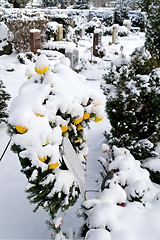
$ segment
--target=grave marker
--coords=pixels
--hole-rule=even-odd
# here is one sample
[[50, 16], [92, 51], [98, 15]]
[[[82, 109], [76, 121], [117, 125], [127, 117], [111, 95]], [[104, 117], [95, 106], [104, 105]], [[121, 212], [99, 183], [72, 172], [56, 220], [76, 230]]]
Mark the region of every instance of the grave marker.
[[98, 56], [99, 54], [98, 53], [98, 49], [102, 44], [102, 30], [100, 29], [95, 29], [93, 37], [93, 54], [94, 56]]
[[117, 43], [118, 31], [118, 26], [114, 25], [113, 27], [112, 36], [112, 44], [116, 44]]
[[64, 25], [60, 24], [59, 23], [58, 30], [56, 37], [56, 41], [63, 41], [63, 26]]
[[41, 39], [40, 30], [36, 29], [31, 29], [30, 32], [30, 42], [31, 50], [33, 53], [37, 53], [37, 50], [40, 49], [41, 49]]
[[77, 66], [79, 58], [79, 52], [76, 48], [70, 49], [71, 48], [66, 48], [65, 53], [65, 57], [68, 57], [70, 59], [71, 63], [71, 65], [70, 66], [72, 70], [75, 70], [76, 65]]

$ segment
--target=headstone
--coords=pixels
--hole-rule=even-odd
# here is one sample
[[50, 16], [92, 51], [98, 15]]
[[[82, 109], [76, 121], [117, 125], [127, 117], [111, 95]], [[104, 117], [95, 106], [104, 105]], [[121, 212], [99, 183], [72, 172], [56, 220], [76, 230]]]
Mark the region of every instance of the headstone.
[[44, 12], [36, 12], [36, 17], [39, 18], [44, 18]]
[[58, 30], [56, 37], [56, 41], [63, 41], [63, 26], [64, 25], [60, 24], [59, 23]]
[[123, 22], [123, 26], [127, 27], [128, 31], [130, 31], [131, 25], [131, 20], [125, 19]]
[[93, 54], [94, 56], [98, 56], [99, 54], [98, 53], [98, 49], [102, 44], [102, 30], [100, 29], [96, 29], [94, 30], [93, 41]]
[[85, 27], [82, 25], [79, 31], [80, 38], [81, 36], [82, 38], [85, 34]]
[[72, 70], [76, 70], [75, 69], [78, 64], [79, 56], [79, 52], [76, 48], [70, 49], [72, 48], [66, 48], [65, 53], [65, 57], [68, 57], [69, 58], [71, 63], [70, 66]]
[[115, 44], [117, 43], [118, 31], [118, 26], [114, 25], [113, 27], [112, 36], [112, 43]]
[[41, 49], [41, 39], [40, 30], [36, 29], [31, 29], [30, 32], [30, 42], [31, 50], [33, 53], [37, 53], [37, 50], [40, 49]]

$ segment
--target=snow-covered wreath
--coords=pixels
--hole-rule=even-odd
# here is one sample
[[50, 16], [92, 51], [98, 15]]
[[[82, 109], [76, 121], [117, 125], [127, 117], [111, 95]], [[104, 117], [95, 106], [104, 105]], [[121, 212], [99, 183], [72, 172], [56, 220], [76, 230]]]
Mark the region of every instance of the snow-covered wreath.
[[87, 136], [85, 128], [90, 120], [97, 122], [103, 119], [103, 109], [101, 105], [101, 94], [87, 85], [85, 78], [72, 70], [69, 66], [69, 59], [65, 58], [53, 66], [48, 61], [46, 55], [40, 55], [37, 60], [33, 69], [29, 68], [25, 71], [28, 79], [22, 86], [19, 91], [19, 95], [12, 101], [9, 119], [9, 129], [12, 135], [12, 150], [17, 153], [22, 167], [22, 171], [26, 176], [28, 180], [28, 184], [26, 190], [30, 202], [37, 204], [36, 209], [41, 206], [48, 211], [53, 220], [56, 214], [59, 209], [66, 210], [69, 206], [73, 205], [78, 197], [79, 193], [85, 194], [84, 183], [85, 180], [83, 174], [85, 167], [86, 156], [88, 155]]

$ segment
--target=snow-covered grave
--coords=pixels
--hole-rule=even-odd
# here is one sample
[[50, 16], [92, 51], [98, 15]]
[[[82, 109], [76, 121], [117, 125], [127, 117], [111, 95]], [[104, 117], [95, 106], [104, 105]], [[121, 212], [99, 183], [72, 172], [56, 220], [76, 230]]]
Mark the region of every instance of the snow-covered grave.
[[[136, 181], [146, 180], [143, 182], [135, 182], [128, 190], [128, 194], [134, 196], [137, 187], [146, 193], [144, 201], [148, 201], [145, 207], [140, 203], [131, 202], [124, 207], [116, 205], [119, 203], [125, 203], [126, 196], [122, 188], [113, 182], [112, 193], [106, 188], [101, 194], [95, 191], [99, 191], [102, 167], [98, 161], [99, 157], [106, 158], [106, 153], [101, 153], [101, 146], [104, 140], [103, 134], [105, 130], [110, 130], [110, 124], [105, 114], [103, 120], [97, 123], [91, 122], [90, 129], [87, 129], [88, 139], [89, 154], [87, 158], [86, 173], [86, 178], [87, 202], [85, 202], [85, 207], [97, 206], [90, 212], [89, 217], [92, 224], [91, 228], [99, 227], [99, 229], [92, 229], [86, 234], [86, 239], [92, 239], [97, 236], [103, 239], [110, 239], [114, 240], [118, 239], [135, 240], [150, 239], [157, 240], [160, 236], [160, 232], [158, 222], [158, 218], [160, 213], [159, 202], [160, 198], [158, 194], [159, 190], [155, 184], [151, 184], [146, 173], [136, 165], [137, 172], [134, 171], [135, 161], [128, 151], [125, 155], [123, 149], [115, 149], [115, 154], [119, 151], [120, 158], [117, 157], [117, 162], [110, 164], [110, 169], [116, 168], [120, 161], [125, 160], [122, 155], [129, 159], [132, 164], [128, 171], [120, 172], [122, 174], [114, 175], [115, 180], [127, 181], [131, 181], [131, 176], [136, 177]], [[33, 100], [37, 96], [41, 99], [48, 95], [51, 84], [55, 85], [57, 93], [69, 88], [66, 85], [67, 72], [70, 77], [71, 69], [63, 64], [67, 62], [61, 60], [65, 57], [59, 53], [50, 53], [49, 64], [53, 66], [53, 74], [52, 83], [47, 77], [38, 92], [36, 90], [42, 79], [34, 72], [34, 63], [26, 64], [20, 64], [17, 59], [15, 52], [11, 55], [7, 56], [6, 55], [0, 56], [0, 76], [12, 98], [9, 104], [9, 110], [13, 99], [18, 96], [20, 90], [23, 102], [17, 98], [19, 108], [15, 108], [14, 118], [9, 120], [15, 124], [23, 124], [34, 132], [38, 129], [40, 135], [35, 135], [35, 143], [34, 147], [30, 144], [33, 140], [33, 135], [29, 129], [25, 141], [21, 141], [23, 134], [15, 136], [15, 140], [19, 144], [25, 145], [25, 142], [32, 151], [35, 148], [38, 154], [45, 155], [41, 148], [39, 138], [42, 142], [46, 140], [46, 135], [50, 136], [50, 130], [47, 119], [56, 117], [50, 114], [37, 101], [35, 105]], [[24, 190], [27, 183], [25, 176], [20, 172], [21, 168], [17, 155], [8, 149], [0, 164], [0, 238], [5, 239], [50, 239], [50, 234], [45, 223], [48, 218], [48, 214], [41, 208], [35, 213], [32, 212], [35, 206], [31, 205], [27, 199]], [[118, 44], [109, 46], [113, 36], [107, 36], [102, 38], [102, 43], [106, 50], [106, 55], [102, 58], [92, 57], [96, 64], [91, 64], [90, 62], [93, 39], [87, 36], [83, 36], [78, 44], [80, 58], [79, 67], [83, 76], [88, 79], [93, 81], [88, 81], [87, 85], [94, 90], [96, 89], [101, 95], [100, 83], [102, 79], [102, 75], [106, 73], [110, 65], [110, 60], [119, 62], [121, 51], [121, 46], [123, 46], [123, 53], [128, 57], [136, 47], [142, 46], [144, 42], [144, 32], [137, 35], [131, 34], [124, 38], [118, 37]], [[72, 239], [73, 233], [75, 231], [74, 239], [79, 239], [80, 225], [85, 224], [82, 218], [77, 217], [77, 211], [81, 206], [83, 199], [80, 195], [75, 205], [62, 214], [63, 221], [62, 230], [67, 233], [68, 239]], [[2, 153], [9, 140], [9, 137], [6, 132], [6, 125], [0, 124], [0, 153]], [[61, 140], [60, 128], [61, 120], [57, 118], [58, 126], [56, 134], [59, 136], [54, 143]], [[31, 75], [37, 78], [38, 83], [33, 85], [32, 78], [26, 81], [25, 72], [28, 77]], [[44, 167], [44, 163], [34, 157], [34, 162]], [[70, 91], [71, 98], [76, 93], [75, 90], [71, 86]], [[104, 227], [104, 223], [112, 230], [110, 234]], [[55, 220], [55, 225], [61, 223], [61, 217]], [[38, 123], [45, 124], [47, 130], [43, 131], [43, 126]], [[49, 50], [43, 50], [43, 54], [49, 54]], [[28, 104], [29, 101], [30, 107], [24, 109], [24, 105]], [[12, 72], [5, 71], [9, 68], [15, 69]], [[102, 101], [104, 107], [105, 105], [105, 97], [103, 96]], [[106, 201], [105, 194], [107, 194], [111, 197]], [[56, 84], [56, 80], [61, 81], [62, 85]], [[45, 117], [37, 116], [35, 114], [45, 115]], [[27, 96], [27, 101], [24, 101], [24, 96]], [[62, 108], [68, 106], [64, 101], [65, 106], [61, 106]], [[83, 80], [80, 80], [82, 85], [84, 84]], [[55, 141], [51, 137], [49, 141]], [[30, 154], [26, 150], [24, 154]], [[27, 92], [23, 89], [29, 88]], [[52, 150], [50, 149], [50, 155], [52, 155]], [[114, 55], [117, 51], [119, 55]], [[107, 210], [107, 214], [103, 213]]]

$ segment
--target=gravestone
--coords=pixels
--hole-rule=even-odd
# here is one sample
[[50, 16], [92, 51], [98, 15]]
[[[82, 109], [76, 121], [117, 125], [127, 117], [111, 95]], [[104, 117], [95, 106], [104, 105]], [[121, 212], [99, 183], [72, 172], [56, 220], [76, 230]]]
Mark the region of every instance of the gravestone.
[[114, 25], [113, 27], [112, 36], [112, 44], [116, 44], [117, 43], [118, 31], [118, 26]]
[[36, 17], [39, 18], [44, 18], [44, 12], [36, 12]]
[[80, 28], [79, 33], [80, 37], [83, 37], [85, 34], [85, 27], [82, 25]]
[[128, 31], [130, 31], [131, 25], [131, 20], [125, 19], [123, 22], [123, 26], [127, 27]]
[[102, 44], [102, 30], [100, 29], [96, 29], [94, 30], [93, 41], [93, 55], [95, 56], [99, 56], [98, 50], [99, 48]]
[[63, 26], [64, 25], [60, 24], [59, 23], [58, 30], [56, 37], [56, 41], [63, 41]]
[[65, 57], [68, 57], [69, 58], [71, 63], [70, 66], [72, 70], [76, 70], [75, 69], [78, 64], [79, 57], [79, 53], [78, 49], [74, 48], [73, 49], [69, 48], [66, 48], [65, 53]]
[[36, 29], [31, 29], [30, 32], [30, 42], [31, 50], [33, 53], [37, 53], [37, 50], [40, 49], [41, 49], [41, 39], [40, 30]]

